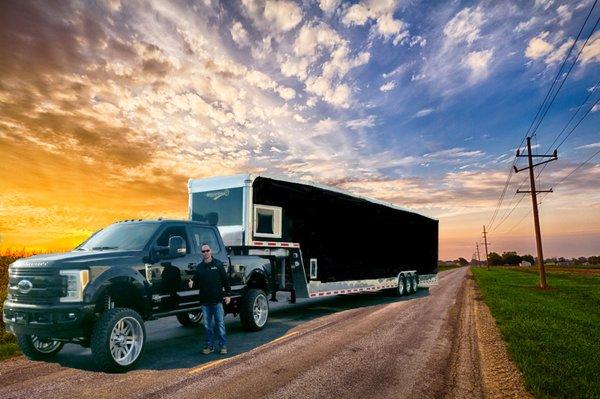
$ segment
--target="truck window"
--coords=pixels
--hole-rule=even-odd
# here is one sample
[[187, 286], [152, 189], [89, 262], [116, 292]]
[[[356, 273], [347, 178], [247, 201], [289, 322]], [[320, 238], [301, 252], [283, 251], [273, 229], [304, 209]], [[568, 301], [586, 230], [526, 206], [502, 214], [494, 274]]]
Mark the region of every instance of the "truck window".
[[209, 245], [212, 250], [213, 254], [217, 254], [221, 252], [219, 242], [215, 233], [212, 229], [208, 228], [198, 227], [192, 227], [192, 232], [194, 244], [196, 249], [199, 254], [200, 252], [201, 246], [205, 244]]
[[243, 208], [243, 188], [234, 188], [192, 193], [192, 220], [206, 222], [213, 225], [222, 226], [234, 226], [243, 224], [242, 216]]
[[165, 229], [159, 236], [156, 241], [156, 245], [160, 247], [166, 247], [169, 245], [169, 241], [170, 237], [175, 236], [181, 236], [184, 240], [186, 244], [186, 253], [190, 254], [190, 247], [185, 228], [185, 226], [170, 226]]

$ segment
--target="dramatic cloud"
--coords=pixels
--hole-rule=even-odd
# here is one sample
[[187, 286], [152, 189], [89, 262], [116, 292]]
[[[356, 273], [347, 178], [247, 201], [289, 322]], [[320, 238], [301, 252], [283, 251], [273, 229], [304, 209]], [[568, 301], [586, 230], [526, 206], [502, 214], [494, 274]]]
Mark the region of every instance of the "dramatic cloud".
[[467, 7], [456, 14], [446, 25], [443, 31], [445, 36], [454, 44], [464, 42], [470, 45], [479, 38], [480, 30], [485, 21], [483, 12], [481, 8], [471, 8]]

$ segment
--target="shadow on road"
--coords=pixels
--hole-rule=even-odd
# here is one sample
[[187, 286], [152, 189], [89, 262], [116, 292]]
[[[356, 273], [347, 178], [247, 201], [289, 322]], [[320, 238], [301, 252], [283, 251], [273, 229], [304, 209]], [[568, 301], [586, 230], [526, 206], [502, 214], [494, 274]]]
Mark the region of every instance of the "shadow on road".
[[[270, 311], [268, 324], [263, 330], [256, 332], [247, 332], [242, 329], [239, 318], [229, 315], [225, 317], [228, 342], [229, 357], [249, 351], [283, 336], [291, 329], [305, 322], [345, 310], [411, 300], [429, 296], [429, 290], [421, 288], [417, 293], [407, 297], [395, 297], [381, 293], [372, 293], [352, 295], [344, 295], [306, 300], [300, 300], [295, 304], [288, 304], [286, 295], [278, 295], [279, 302], [270, 302]], [[203, 346], [204, 332], [201, 326], [191, 328], [181, 327], [174, 316], [146, 323], [147, 340], [145, 350], [136, 369], [161, 370], [191, 368], [226, 357], [218, 354], [202, 355], [200, 352]], [[65, 367], [91, 371], [99, 371], [93, 360], [91, 350], [68, 343], [60, 354], [56, 357], [55, 362]]]

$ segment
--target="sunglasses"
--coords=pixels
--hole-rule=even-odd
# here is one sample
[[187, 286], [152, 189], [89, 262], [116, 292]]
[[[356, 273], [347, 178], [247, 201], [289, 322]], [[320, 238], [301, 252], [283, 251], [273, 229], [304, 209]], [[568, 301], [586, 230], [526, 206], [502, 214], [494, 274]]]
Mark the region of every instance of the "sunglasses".
[[204, 253], [207, 253], [211, 251], [210, 249], [208, 250], [203, 250], [200, 252]]

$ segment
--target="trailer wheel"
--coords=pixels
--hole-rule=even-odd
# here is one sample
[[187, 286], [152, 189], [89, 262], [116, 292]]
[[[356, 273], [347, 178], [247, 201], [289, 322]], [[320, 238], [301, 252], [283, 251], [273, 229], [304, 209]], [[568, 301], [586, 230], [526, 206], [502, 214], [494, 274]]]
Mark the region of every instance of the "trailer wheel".
[[143, 320], [138, 313], [131, 309], [125, 308], [113, 308], [104, 312], [96, 322], [93, 328], [91, 339], [91, 349], [95, 361], [102, 370], [109, 372], [122, 372], [132, 368], [139, 359], [143, 351], [145, 342], [146, 334]]
[[197, 326], [202, 323], [203, 317], [203, 311], [195, 312], [177, 313], [176, 317], [180, 324], [186, 327], [193, 327]]
[[17, 334], [16, 339], [19, 347], [22, 353], [28, 358], [32, 360], [47, 360], [53, 357], [63, 348], [64, 344], [63, 342], [46, 338], [41, 338], [35, 335], [31, 335]]
[[398, 279], [398, 285], [396, 293], [397, 296], [403, 296], [407, 294], [407, 283], [405, 278], [404, 275], [400, 275]]
[[407, 279], [407, 294], [410, 295], [414, 293], [415, 293], [415, 284], [414, 275], [410, 274]]
[[262, 329], [267, 322], [269, 309], [268, 302], [265, 292], [260, 289], [249, 289], [243, 297], [240, 309], [240, 320], [243, 327], [249, 331], [257, 331]]

